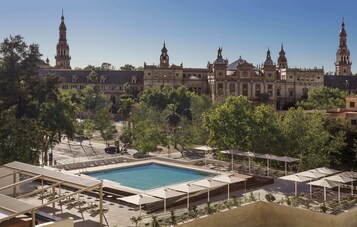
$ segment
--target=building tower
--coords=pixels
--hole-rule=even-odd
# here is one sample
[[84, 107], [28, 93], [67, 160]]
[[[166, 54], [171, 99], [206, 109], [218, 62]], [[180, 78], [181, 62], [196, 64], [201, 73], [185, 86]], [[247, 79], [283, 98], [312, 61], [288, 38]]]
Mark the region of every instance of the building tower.
[[352, 75], [351, 68], [352, 63], [350, 60], [350, 53], [347, 47], [347, 34], [345, 30], [345, 27], [344, 20], [342, 17], [342, 22], [341, 29], [339, 37], [340, 41], [339, 48], [337, 51], [336, 56], [335, 68], [336, 68], [335, 74], [338, 75], [345, 75], [343, 76], [349, 75], [347, 76]]
[[284, 49], [283, 48], [283, 44], [281, 44], [281, 51], [280, 49], [278, 60], [277, 59], [278, 64], [278, 68], [281, 69], [288, 68], [287, 62], [287, 58], [286, 58]]
[[165, 68], [169, 68], [169, 57], [167, 53], [168, 51], [165, 45], [165, 41], [164, 40], [163, 47], [161, 50], [160, 61], [160, 67]]
[[71, 56], [70, 58], [69, 51], [69, 46], [67, 42], [66, 35], [66, 26], [64, 22], [63, 10], [62, 9], [61, 23], [59, 27], [59, 40], [56, 48], [57, 52], [56, 57], [55, 55], [56, 63], [56, 68], [65, 69], [71, 69], [70, 64]]

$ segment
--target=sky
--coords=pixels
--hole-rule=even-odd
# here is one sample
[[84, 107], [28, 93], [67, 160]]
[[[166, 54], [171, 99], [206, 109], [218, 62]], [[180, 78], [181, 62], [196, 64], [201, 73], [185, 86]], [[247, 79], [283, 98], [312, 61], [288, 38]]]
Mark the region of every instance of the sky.
[[[171, 64], [183, 63], [184, 67], [206, 67], [208, 61], [215, 61], [218, 47], [223, 47], [223, 57], [232, 62], [241, 57], [257, 66], [265, 60], [267, 48], [270, 52], [275, 63], [282, 43], [283, 43], [289, 67], [299, 67], [303, 68], [324, 67], [325, 72], [334, 71], [334, 63], [338, 46], [342, 17], [344, 17], [352, 63], [357, 59], [357, 1], [353, 0], [235, 0], [100, 0], [63, 0], [59, 1], [33, 0], [0, 0], [0, 40], [11, 35], [21, 34], [27, 43], [38, 43], [44, 59], [49, 58], [52, 65], [56, 63], [54, 59], [58, 37], [58, 31], [62, 8], [64, 11], [65, 23], [67, 27], [67, 39], [70, 47], [71, 63], [72, 68], [90, 65], [100, 66], [103, 62], [107, 62], [118, 68], [126, 63], [142, 67], [145, 61], [148, 64], [158, 64], [163, 42], [165, 40]], [[351, 66], [353, 73], [357, 73], [357, 62]]]

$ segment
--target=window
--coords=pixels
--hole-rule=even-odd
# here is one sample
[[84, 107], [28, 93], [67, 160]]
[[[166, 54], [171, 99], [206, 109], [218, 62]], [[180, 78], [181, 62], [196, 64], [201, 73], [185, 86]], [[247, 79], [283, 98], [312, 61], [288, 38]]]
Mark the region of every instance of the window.
[[222, 73], [220, 71], [219, 76], [222, 76]]
[[357, 125], [357, 120], [355, 119], [351, 119], [351, 125]]
[[223, 83], [218, 83], [218, 95], [223, 95]]
[[84, 89], [84, 85], [80, 85], [79, 88], [80, 90]]
[[242, 87], [242, 95], [244, 96], [248, 96], [248, 84], [243, 84]]
[[63, 90], [64, 89], [68, 89], [68, 85], [62, 85]]
[[355, 102], [350, 102], [350, 107], [353, 108], [355, 107]]
[[261, 84], [256, 84], [255, 87], [255, 96], [258, 97], [260, 96], [261, 92]]
[[280, 88], [277, 88], [276, 91], [276, 95], [279, 96], [280, 96]]
[[318, 81], [320, 78], [318, 75], [317, 77]]
[[271, 78], [272, 76], [271, 72], [270, 74], [269, 72], [268, 77]]
[[151, 74], [152, 73], [148, 73], [149, 77]]
[[272, 84], [268, 84], [267, 89], [267, 91], [270, 95], [271, 97], [273, 95], [273, 91], [272, 93], [273, 89], [273, 85]]
[[292, 98], [293, 94], [293, 90], [289, 90], [289, 96], [291, 96]]
[[235, 83], [229, 83], [229, 89], [230, 95], [234, 95], [235, 93]]
[[178, 72], [177, 74], [176, 72], [176, 76], [179, 76]]

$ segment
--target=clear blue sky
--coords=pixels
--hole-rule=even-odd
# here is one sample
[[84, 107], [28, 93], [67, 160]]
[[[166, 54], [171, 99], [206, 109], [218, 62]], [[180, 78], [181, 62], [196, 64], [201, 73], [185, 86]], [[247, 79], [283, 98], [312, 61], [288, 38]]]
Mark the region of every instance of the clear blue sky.
[[357, 1], [353, 0], [234, 0], [124, 0], [66, 0], [56, 1], [34, 0], [0, 0], [0, 39], [10, 35], [22, 34], [28, 43], [38, 43], [44, 59], [48, 56], [52, 64], [54, 64], [55, 49], [58, 38], [58, 29], [60, 22], [61, 10], [63, 9], [72, 59], [71, 63], [72, 67], [83, 67], [89, 64], [98, 66], [103, 62], [108, 62], [118, 67], [127, 63], [142, 67], [144, 61], [149, 64], [158, 63], [163, 40], [166, 40], [171, 62], [177, 64], [183, 63], [185, 67], [205, 67], [208, 61], [214, 61], [219, 46], [223, 46], [223, 54], [231, 63], [240, 56], [255, 65], [264, 62], [267, 48], [270, 47], [272, 57], [276, 62], [282, 41], [286, 52], [289, 66], [306, 67], [324, 66], [326, 71], [334, 71], [335, 54], [338, 47], [338, 36], [341, 24], [341, 17], [345, 16], [345, 21], [349, 47], [353, 64], [353, 72], [357, 73]]

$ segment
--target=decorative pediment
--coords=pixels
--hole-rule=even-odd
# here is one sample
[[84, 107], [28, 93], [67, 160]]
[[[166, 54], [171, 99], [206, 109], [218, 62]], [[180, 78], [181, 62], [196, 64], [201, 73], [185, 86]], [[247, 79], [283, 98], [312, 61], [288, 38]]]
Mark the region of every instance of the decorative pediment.
[[71, 79], [72, 83], [77, 83], [79, 81], [79, 77], [76, 75], [72, 75], [72, 81]]
[[87, 82], [90, 83], [94, 83], [98, 82], [98, 76], [95, 71], [91, 71], [87, 77]]

